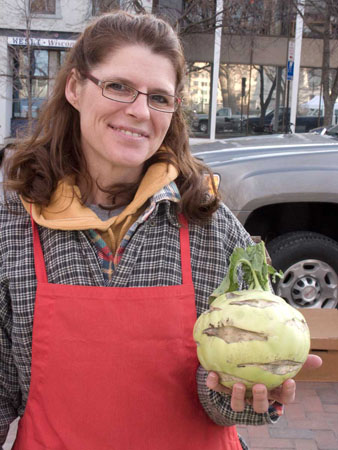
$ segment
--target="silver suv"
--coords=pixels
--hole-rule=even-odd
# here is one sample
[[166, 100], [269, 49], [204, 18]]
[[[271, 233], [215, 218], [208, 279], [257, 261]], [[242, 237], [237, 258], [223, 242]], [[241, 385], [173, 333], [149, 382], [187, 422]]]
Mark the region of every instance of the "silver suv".
[[211, 144], [203, 151], [203, 144], [191, 148], [195, 156], [205, 161], [221, 178], [221, 189], [224, 201], [252, 236], [261, 236], [265, 242], [275, 268], [284, 270], [284, 277], [275, 287], [277, 293], [295, 307], [302, 308], [338, 308], [338, 302], [338, 126], [324, 131], [320, 134], [286, 134], [228, 139]]

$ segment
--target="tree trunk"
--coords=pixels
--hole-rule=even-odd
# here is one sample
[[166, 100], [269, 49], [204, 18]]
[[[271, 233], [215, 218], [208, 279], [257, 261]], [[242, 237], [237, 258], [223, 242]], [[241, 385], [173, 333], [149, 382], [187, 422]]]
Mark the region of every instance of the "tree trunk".
[[228, 105], [229, 102], [228, 93], [227, 78], [224, 69], [220, 67], [219, 77], [220, 87], [221, 87], [222, 101], [223, 107], [229, 106]]
[[258, 70], [260, 77], [260, 107], [261, 111], [260, 118], [260, 126], [264, 128], [264, 124], [266, 112], [271, 100], [273, 92], [276, 86], [276, 74], [275, 76], [271, 86], [270, 89], [269, 93], [266, 99], [264, 101], [264, 67], [260, 65]]

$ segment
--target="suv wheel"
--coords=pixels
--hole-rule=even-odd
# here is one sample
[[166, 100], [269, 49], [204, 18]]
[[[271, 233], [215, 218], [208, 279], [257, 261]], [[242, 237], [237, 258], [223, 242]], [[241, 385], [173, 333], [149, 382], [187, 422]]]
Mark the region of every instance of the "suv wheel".
[[271, 258], [273, 266], [277, 269], [281, 269], [284, 273], [283, 279], [277, 281], [274, 287], [276, 294], [283, 298], [294, 307], [299, 308], [338, 308], [338, 243], [334, 240], [318, 233], [310, 232], [292, 232], [280, 236], [268, 243], [267, 248]]
[[208, 125], [207, 122], [202, 122], [200, 123], [198, 128], [200, 132], [207, 133], [208, 129]]

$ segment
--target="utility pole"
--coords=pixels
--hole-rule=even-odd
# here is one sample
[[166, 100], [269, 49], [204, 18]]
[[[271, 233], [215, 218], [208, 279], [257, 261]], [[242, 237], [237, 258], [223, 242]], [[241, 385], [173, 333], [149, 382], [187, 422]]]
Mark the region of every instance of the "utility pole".
[[215, 27], [214, 50], [213, 66], [212, 75], [211, 103], [210, 114], [210, 139], [215, 141], [216, 123], [217, 99], [219, 73], [220, 57], [221, 46], [223, 13], [223, 0], [216, 0], [216, 14]]
[[301, 52], [302, 46], [303, 26], [303, 22], [304, 8], [305, 0], [299, 0], [297, 6], [298, 7], [297, 14], [296, 24], [295, 41], [294, 64], [294, 70], [292, 86], [291, 110], [290, 115], [290, 126], [293, 133], [295, 132], [296, 125], [297, 105], [298, 101], [299, 79], [300, 70]]

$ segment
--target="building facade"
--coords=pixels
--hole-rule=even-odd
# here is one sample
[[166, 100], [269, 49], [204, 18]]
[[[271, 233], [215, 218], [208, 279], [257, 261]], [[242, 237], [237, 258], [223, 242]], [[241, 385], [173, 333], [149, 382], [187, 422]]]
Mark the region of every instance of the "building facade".
[[[35, 118], [43, 101], [47, 98], [53, 86], [54, 80], [67, 51], [74, 43], [78, 35], [84, 28], [89, 21], [99, 14], [115, 7], [127, 8], [128, 2], [115, 0], [74, 0], [70, 2], [66, 0], [0, 0], [0, 146], [16, 134], [16, 130], [24, 125], [30, 117]], [[147, 1], [143, 4], [147, 9], [152, 2]]]
[[[125, 0], [23, 0], [0, 0], [0, 146], [16, 135], [17, 130], [36, 117], [40, 107], [51, 91], [57, 73], [67, 51], [88, 22], [101, 13], [116, 7], [130, 9], [132, 2]], [[224, 33], [222, 38], [219, 106], [230, 106], [235, 114], [245, 104], [245, 111], [252, 113], [259, 109], [260, 81], [253, 67], [266, 66], [264, 92], [266, 96], [272, 83], [271, 73], [278, 67], [285, 69], [287, 62], [288, 44], [294, 33], [295, 14], [291, 15], [285, 7], [292, 0], [224, 0]], [[196, 8], [190, 8], [192, 0], [145, 0], [137, 2], [147, 10], [166, 15], [174, 24], [188, 5], [192, 12], [184, 17], [180, 24], [185, 53], [190, 66], [209, 65], [207, 70], [192, 71], [187, 78], [187, 96], [192, 110], [207, 112], [209, 107], [214, 36], [212, 27], [208, 30], [203, 30], [200, 24], [191, 29], [191, 23], [204, 24], [213, 16], [213, 0], [195, 0]], [[301, 65], [309, 74], [321, 67], [323, 44], [310, 30], [305, 29]], [[316, 86], [313, 77], [303, 74], [302, 101], [306, 102], [319, 93], [320, 76], [316, 75]], [[331, 67], [338, 67], [337, 41], [332, 40]], [[246, 89], [244, 98], [242, 88], [243, 77], [246, 81]], [[257, 14], [260, 10], [264, 20], [257, 21]], [[313, 22], [321, 24], [317, 16], [313, 13]]]

